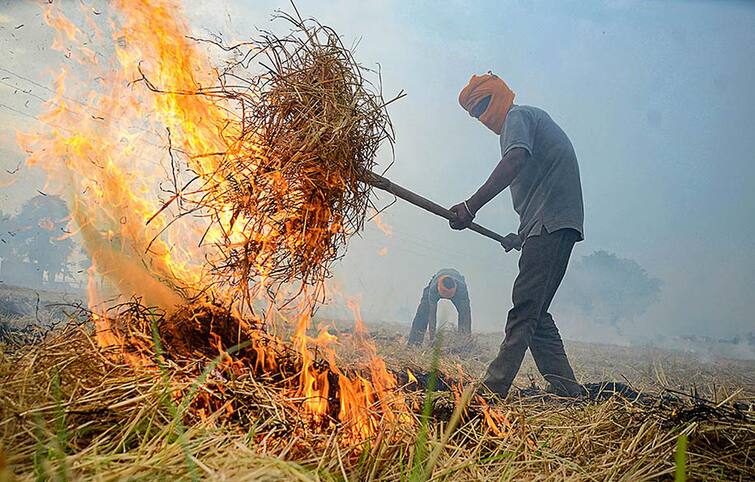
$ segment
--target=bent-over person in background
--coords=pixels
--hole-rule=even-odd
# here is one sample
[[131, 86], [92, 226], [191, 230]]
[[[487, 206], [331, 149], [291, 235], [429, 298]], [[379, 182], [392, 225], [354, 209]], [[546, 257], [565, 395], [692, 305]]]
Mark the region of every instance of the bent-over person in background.
[[411, 346], [421, 344], [427, 330], [431, 341], [435, 336], [437, 321], [437, 307], [440, 299], [447, 299], [452, 302], [458, 313], [458, 332], [467, 335], [471, 334], [471, 308], [467, 285], [464, 278], [457, 270], [448, 268], [437, 271], [423, 291], [422, 296], [413, 321], [408, 342]]
[[[502, 79], [489, 72], [481, 76], [474, 75], [459, 96], [459, 102], [464, 109], [500, 137], [501, 159], [485, 183], [469, 198], [451, 208], [456, 218], [450, 221], [451, 228], [459, 230], [469, 227], [479, 210], [502, 191], [509, 186], [514, 208], [521, 218], [518, 233], [521, 250], [518, 275], [514, 283], [512, 296], [513, 306], [508, 314], [504, 339], [498, 354], [488, 367], [484, 381], [485, 386], [502, 397], [506, 396], [521, 365], [525, 352], [529, 347], [539, 370], [555, 393], [566, 396], [576, 396], [582, 394], [582, 388], [576, 381], [555, 322], [548, 309], [565, 273], [574, 244], [583, 239], [583, 204], [580, 177], [576, 155], [568, 136], [545, 111], [535, 107], [514, 104], [514, 94]], [[507, 251], [512, 247], [503, 244]]]

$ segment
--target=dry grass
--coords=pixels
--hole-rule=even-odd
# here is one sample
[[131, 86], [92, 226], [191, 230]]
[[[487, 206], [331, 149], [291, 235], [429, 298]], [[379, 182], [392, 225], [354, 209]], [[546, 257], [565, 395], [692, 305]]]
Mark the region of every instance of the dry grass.
[[[417, 424], [381, 424], [374, 437], [360, 442], [341, 436], [344, 429], [336, 424], [313, 426], [300, 409], [303, 400], [285, 397], [285, 391], [264, 375], [236, 374], [201, 359], [194, 361], [205, 369], [198, 378], [196, 368], [170, 362], [137, 368], [113, 363], [82, 328], [69, 328], [51, 335], [43, 344], [28, 348], [0, 360], [0, 439], [5, 473], [18, 479], [135, 480], [207, 479], [212, 480], [456, 480], [561, 479], [584, 480], [672, 478], [675, 468], [676, 443], [681, 434], [688, 434], [688, 473], [694, 479], [746, 480], [752, 476], [755, 427], [751, 406], [738, 420], [731, 406], [733, 400], [747, 401], [741, 392], [707, 413], [686, 397], [643, 405], [615, 397], [601, 403], [559, 401], [546, 396], [514, 397], [495, 406], [507, 418], [492, 425], [486, 422], [480, 399], [473, 399], [465, 413], [453, 414], [459, 392], [436, 392], [427, 423], [423, 423], [422, 404], [426, 392], [414, 385], [404, 387]], [[468, 353], [487, 353], [478, 340], [459, 342], [449, 339], [439, 359], [441, 379], [468, 378], [478, 362]], [[401, 347], [399, 337], [382, 333], [377, 342], [389, 365], [403, 372], [409, 366], [421, 379], [434, 360], [429, 351], [416, 353]], [[718, 372], [719, 393], [733, 388], [736, 373]], [[679, 364], [670, 368], [677, 379], [697, 373]], [[659, 384], [651, 379], [634, 379], [636, 386]], [[348, 360], [348, 335], [343, 335], [343, 359]], [[199, 402], [207, 397], [219, 397], [216, 404], [204, 405]]]

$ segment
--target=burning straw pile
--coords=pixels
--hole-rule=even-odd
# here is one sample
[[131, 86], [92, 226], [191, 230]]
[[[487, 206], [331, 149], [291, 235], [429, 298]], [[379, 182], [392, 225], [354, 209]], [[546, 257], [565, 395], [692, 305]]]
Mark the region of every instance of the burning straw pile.
[[[335, 339], [325, 332], [314, 338], [309, 331], [313, 309], [322, 299], [331, 264], [343, 253], [348, 237], [362, 229], [371, 200], [363, 175], [375, 166], [377, 151], [383, 142], [393, 143], [392, 129], [380, 89], [365, 79], [366, 70], [358, 64], [333, 30], [314, 21], [279, 13], [276, 18], [290, 26], [290, 33], [282, 38], [268, 32], [252, 43], [223, 48], [236, 58], [218, 77], [220, 85], [189, 90], [172, 90], [158, 85], [140, 67], [141, 81], [158, 96], [209, 100], [213, 109], [221, 105], [225, 116], [221, 130], [224, 149], [217, 152], [181, 153], [196, 174], [182, 189], [175, 179], [173, 195], [147, 223], [175, 204], [180, 210], [176, 219], [193, 215], [210, 220], [205, 233], [210, 233], [218, 252], [207, 258], [216, 276], [211, 286], [194, 290], [199, 293], [182, 306], [146, 307], [138, 297], [96, 318], [101, 344], [112, 346], [127, 361], [147, 360], [158, 351], [161, 358], [184, 367], [222, 355], [221, 372], [266, 378], [272, 385], [301, 400], [302, 413], [322, 429], [338, 422], [361, 437], [372, 435], [379, 420], [409, 417], [401, 395], [396, 395], [396, 381], [376, 356], [369, 342], [361, 337], [363, 366], [345, 371], [337, 366], [331, 346]], [[290, 345], [267, 333], [271, 313], [292, 301], [289, 296], [301, 298], [290, 320], [295, 332]], [[265, 312], [253, 304], [265, 296]], [[240, 347], [232, 358], [227, 351], [231, 347]]]
[[[343, 254], [348, 238], [362, 229], [371, 203], [369, 186], [363, 182], [364, 173], [373, 169], [377, 152], [383, 141], [393, 144], [393, 132], [379, 85], [372, 84], [365, 76], [366, 70], [359, 65], [334, 30], [313, 20], [280, 13], [275, 18], [290, 25], [290, 34], [280, 37], [266, 31], [252, 43], [222, 48], [234, 54], [235, 61], [219, 76], [220, 86], [201, 89], [195, 93], [235, 107], [233, 119], [225, 129], [227, 148], [218, 167], [199, 194], [184, 195], [182, 200], [193, 208], [188, 212], [210, 212], [213, 225], [223, 233], [223, 241], [217, 244], [222, 253], [212, 264], [225, 283], [245, 291], [249, 286], [273, 288], [298, 283], [300, 287], [320, 286], [329, 275], [332, 263]], [[161, 90], [144, 77], [151, 89]], [[250, 65], [263, 70], [251, 73]]]
[[[292, 397], [265, 377], [217, 369], [219, 365], [206, 365], [199, 377], [191, 366], [178, 366], [168, 359], [158, 368], [116, 364], [82, 328], [69, 327], [51, 334], [43, 343], [0, 358], [0, 479], [11, 471], [21, 480], [133, 480], [137, 479], [278, 480], [531, 480], [541, 478], [559, 480], [670, 479], [677, 469], [677, 442], [682, 435], [687, 436], [686, 471], [691, 480], [748, 480], [755, 466], [752, 449], [755, 438], [753, 408], [730, 408], [733, 396], [747, 402], [747, 395], [732, 393], [716, 403], [678, 398], [636, 402], [617, 395], [597, 404], [586, 400], [561, 401], [540, 395], [504, 403], [502, 412], [492, 412], [474, 398], [465, 412], [456, 409], [465, 402], [452, 390], [431, 395], [414, 381], [405, 387], [410, 404], [427, 407], [409, 415], [412, 423], [383, 422], [368, 440], [342, 438], [338, 426], [328, 431], [314, 430], [301, 415], [301, 398]], [[426, 374], [433, 358], [397, 348], [396, 339], [380, 349], [391, 353], [388, 362], [403, 367], [403, 359], [411, 359], [418, 379]], [[461, 358], [445, 353], [440, 361], [440, 378], [446, 380], [460, 375], [454, 364], [468, 363], [469, 355]], [[736, 388], [727, 372], [721, 372], [718, 389]], [[690, 380], [696, 369], [689, 366], [681, 376]]]

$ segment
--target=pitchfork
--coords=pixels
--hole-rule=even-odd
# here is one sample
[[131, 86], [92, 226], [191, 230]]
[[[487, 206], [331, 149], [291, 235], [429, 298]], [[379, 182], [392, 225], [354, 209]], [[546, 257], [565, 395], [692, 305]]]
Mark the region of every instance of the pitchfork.
[[[410, 203], [434, 214], [449, 220], [455, 219], [455, 215], [451, 211], [432, 201], [394, 183], [388, 179], [371, 171], [367, 171], [365, 178], [365, 182], [376, 188], [390, 193]], [[505, 237], [476, 223], [472, 223], [468, 228], [484, 236], [499, 242], [507, 252], [512, 249], [521, 250], [521, 243], [517, 235], [510, 234]]]

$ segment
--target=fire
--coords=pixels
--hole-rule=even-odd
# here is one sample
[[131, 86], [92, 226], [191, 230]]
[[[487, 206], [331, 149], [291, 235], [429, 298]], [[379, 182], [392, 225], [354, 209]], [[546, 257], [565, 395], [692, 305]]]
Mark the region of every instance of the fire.
[[379, 212], [375, 212], [375, 213], [372, 219], [375, 224], [382, 233], [387, 237], [392, 237], [393, 233], [392, 227], [386, 222], [384, 220]]
[[505, 415], [493, 410], [491, 410], [484, 398], [478, 396], [477, 400], [480, 404], [482, 408], [483, 416], [485, 422], [489, 430], [491, 430], [497, 437], [505, 437], [511, 428], [511, 425], [508, 419]]
[[[186, 37], [191, 30], [177, 3], [171, 0], [114, 0], [110, 22], [105, 28], [85, 14], [86, 27], [78, 26], [53, 5], [46, 6], [44, 18], [57, 34], [52, 47], [69, 59], [55, 77], [56, 93], [39, 119], [46, 125], [40, 132], [19, 132], [18, 141], [30, 155], [27, 164], [43, 168], [48, 173], [48, 190], [61, 194], [71, 210], [70, 232], [77, 234], [92, 259], [88, 283], [89, 301], [101, 346], [122, 347], [137, 338], [116, 329], [107, 308], [123, 300], [138, 299], [144, 307], [156, 307], [167, 325], [174, 317], [190, 314], [186, 329], [212, 321], [214, 302], [228, 306], [228, 318], [273, 324], [276, 317], [294, 324], [293, 345], [300, 358], [300, 371], [291, 395], [302, 401], [302, 409], [320, 424], [336, 417], [359, 440], [375, 433], [379, 419], [412, 422], [393, 376], [368, 338], [356, 301], [348, 301], [356, 322], [354, 338], [366, 361], [364, 374], [338, 369], [334, 348], [339, 342], [325, 327], [313, 338], [310, 334], [315, 303], [323, 297], [322, 286], [290, 288], [302, 298], [296, 305], [278, 307], [287, 296], [285, 286], [270, 292], [271, 258], [282, 246], [300, 247], [300, 237], [274, 228], [289, 217], [308, 212], [301, 189], [276, 172], [266, 174], [264, 185], [253, 186], [288, 207], [265, 218], [253, 219], [260, 213], [232, 211], [223, 195], [233, 188], [239, 173], [229, 159], [261, 159], [254, 137], [240, 136], [237, 108], [211, 95], [195, 95], [218, 83], [218, 72], [202, 45]], [[247, 270], [259, 274], [250, 289], [219, 282], [212, 270], [218, 263], [223, 249], [258, 249]], [[250, 338], [255, 370], [270, 372], [280, 369], [273, 345], [261, 341], [246, 323], [239, 322], [238, 333]], [[211, 326], [207, 342], [221, 355], [225, 368], [240, 369], [226, 350], [232, 342]], [[343, 229], [335, 214], [322, 210], [313, 210], [313, 216], [327, 216], [333, 230]], [[389, 236], [391, 230], [377, 215], [374, 222]]]
[[[186, 301], [206, 277], [202, 265], [192, 261], [203, 254], [190, 242], [178, 242], [190, 235], [191, 227], [181, 226], [162, 235], [169, 221], [163, 217], [146, 226], [146, 222], [153, 214], [160, 187], [153, 182], [164, 177], [163, 167], [156, 160], [165, 159], [164, 131], [171, 129], [173, 146], [189, 150], [220, 145], [216, 126], [222, 119], [220, 113], [187, 96], [178, 103], [174, 95], [156, 96], [130, 85], [142, 71], [148, 71], [171, 89], [189, 88], [202, 81], [209, 81], [210, 63], [184, 36], [186, 23], [168, 13], [169, 1], [151, 8], [144, 1], [140, 8], [126, 8], [125, 2], [114, 3], [124, 13], [122, 26], [112, 28], [112, 58], [106, 63], [87, 46], [89, 37], [52, 5], [45, 10], [45, 21], [58, 32], [52, 48], [72, 53], [71, 58], [77, 65], [61, 70], [55, 79], [56, 94], [40, 119], [50, 128], [39, 134], [21, 133], [18, 141], [31, 153], [28, 164], [40, 166], [48, 172], [48, 188], [61, 193], [67, 201], [77, 230], [100, 275], [106, 277], [109, 287], [98, 288], [98, 298], [108, 298], [116, 294], [141, 297], [145, 304], [170, 310]], [[91, 21], [94, 38], [103, 38], [104, 33]], [[192, 61], [202, 68], [185, 69]]]

